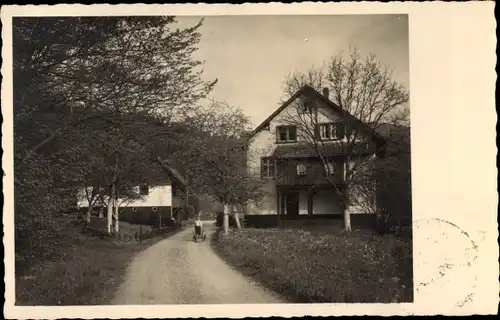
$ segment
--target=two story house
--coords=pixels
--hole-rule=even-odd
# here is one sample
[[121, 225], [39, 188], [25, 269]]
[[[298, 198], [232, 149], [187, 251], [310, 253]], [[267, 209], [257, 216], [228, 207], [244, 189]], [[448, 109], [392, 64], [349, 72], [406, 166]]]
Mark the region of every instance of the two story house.
[[[258, 220], [278, 221], [282, 219], [298, 219], [310, 217], [342, 217], [345, 209], [352, 214], [363, 214], [369, 213], [359, 206], [346, 204], [341, 195], [345, 187], [347, 167], [352, 168], [362, 159], [369, 160], [383, 155], [384, 138], [329, 99], [327, 88], [321, 93], [305, 85], [275, 111], [250, 134], [248, 148], [251, 155], [247, 161], [248, 169], [265, 180], [266, 196], [257, 204], [247, 205], [245, 216], [248, 225], [258, 218]], [[351, 197], [360, 196], [349, 192]]]

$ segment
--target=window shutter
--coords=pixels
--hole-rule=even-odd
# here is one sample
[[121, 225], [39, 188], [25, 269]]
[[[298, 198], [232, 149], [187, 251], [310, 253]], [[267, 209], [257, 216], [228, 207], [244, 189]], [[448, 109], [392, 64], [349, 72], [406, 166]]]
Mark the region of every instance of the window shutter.
[[296, 141], [297, 139], [297, 131], [296, 126], [289, 126], [288, 129], [288, 140], [291, 141]]
[[265, 164], [264, 166], [265, 160], [263, 159], [261, 159], [261, 177], [263, 177], [263, 179], [266, 175], [265, 168]]
[[346, 129], [346, 124], [343, 122], [337, 122], [336, 125], [336, 134], [338, 139], [343, 139], [345, 137]]
[[316, 140], [320, 140], [319, 124], [315, 124], [314, 131], [314, 135]]

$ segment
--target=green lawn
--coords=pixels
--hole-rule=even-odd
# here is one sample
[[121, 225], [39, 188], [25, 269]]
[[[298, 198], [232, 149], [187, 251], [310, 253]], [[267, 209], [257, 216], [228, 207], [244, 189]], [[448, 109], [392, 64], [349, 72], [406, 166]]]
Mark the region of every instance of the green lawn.
[[411, 240], [397, 238], [391, 235], [381, 236], [366, 230], [355, 230], [350, 234], [344, 233], [340, 228], [332, 226], [312, 226], [307, 228], [273, 229], [252, 229], [232, 230], [227, 236], [220, 232], [213, 238], [213, 245], [218, 254], [230, 264], [274, 290], [286, 296], [295, 303], [318, 302], [413, 302], [412, 267], [412, 249]]
[[[16, 272], [16, 305], [92, 305], [107, 304], [111, 301], [118, 286], [122, 281], [128, 266], [136, 254], [175, 231], [173, 229], [161, 236], [154, 237], [139, 243], [135, 241], [111, 241], [94, 236], [89, 233], [81, 234], [82, 227], [74, 225], [64, 231], [65, 242], [60, 241], [56, 248], [57, 254], [44, 261], [33, 259], [28, 267]], [[122, 230], [125, 234], [135, 232], [138, 226], [121, 223]], [[100, 222], [93, 222], [92, 225], [100, 225]]]

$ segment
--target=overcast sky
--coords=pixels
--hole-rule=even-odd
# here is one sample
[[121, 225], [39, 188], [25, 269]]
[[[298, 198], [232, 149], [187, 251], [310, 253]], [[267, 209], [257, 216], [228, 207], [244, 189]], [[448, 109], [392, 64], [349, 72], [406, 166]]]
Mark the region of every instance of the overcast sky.
[[[390, 65], [394, 70], [394, 79], [409, 88], [408, 15], [350, 15], [328, 16], [259, 16], [207, 16], [200, 30], [202, 37], [195, 57], [205, 61], [204, 76], [208, 81], [217, 78], [219, 81], [212, 94], [213, 98], [226, 101], [230, 104], [241, 107], [256, 126], [274, 111], [283, 95], [282, 84], [288, 73], [295, 71], [304, 71], [313, 65], [319, 65], [334, 54], [338, 50], [348, 50], [350, 44], [357, 46], [362, 55], [374, 53], [379, 61]], [[201, 17], [185, 17], [178, 17], [179, 27], [183, 28], [197, 23]]]

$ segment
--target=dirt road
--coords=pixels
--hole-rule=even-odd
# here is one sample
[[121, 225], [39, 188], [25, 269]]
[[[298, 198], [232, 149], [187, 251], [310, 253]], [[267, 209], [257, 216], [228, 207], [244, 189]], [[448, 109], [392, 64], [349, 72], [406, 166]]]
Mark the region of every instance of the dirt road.
[[190, 228], [159, 242], [146, 250], [136, 257], [127, 272], [126, 279], [119, 289], [113, 302], [115, 304], [203, 304], [236, 303], [283, 303], [282, 298], [260, 286], [230, 267], [215, 254], [211, 248], [209, 241], [211, 235], [215, 230], [214, 222], [206, 221], [204, 225], [208, 236], [205, 242], [195, 243], [191, 240], [192, 232]]

